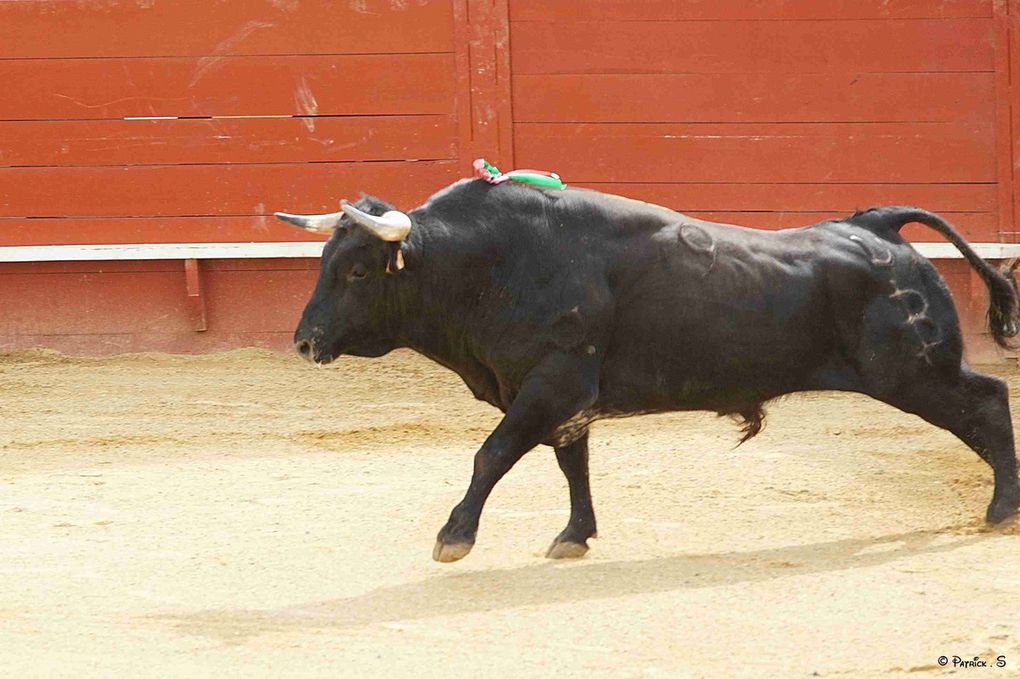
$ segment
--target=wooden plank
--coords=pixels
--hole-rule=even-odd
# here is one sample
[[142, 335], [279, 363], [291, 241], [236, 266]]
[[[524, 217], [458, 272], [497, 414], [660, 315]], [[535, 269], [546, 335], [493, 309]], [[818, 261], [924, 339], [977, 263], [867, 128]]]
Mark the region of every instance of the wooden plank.
[[760, 73], [752, 74], [516, 75], [513, 84], [514, 122], [838, 122], [963, 121], [992, 122], [994, 114], [995, 80], [992, 73], [844, 73], [822, 74]]
[[[276, 269], [272, 261], [262, 269], [225, 270], [209, 267], [204, 273], [208, 299], [209, 329], [204, 333], [192, 332], [184, 294], [184, 282], [178, 266], [172, 270], [161, 268], [159, 263], [135, 262], [131, 273], [101, 273], [69, 270], [37, 274], [33, 265], [10, 265], [18, 270], [5, 273], [0, 265], [0, 307], [6, 312], [0, 316], [0, 350], [45, 346], [70, 353], [103, 354], [138, 351], [200, 352], [242, 346], [271, 346], [289, 351], [293, 330], [317, 277], [317, 262], [307, 259], [304, 268]], [[936, 263], [957, 296], [968, 267], [958, 259]], [[251, 290], [259, 290], [258, 303], [252, 303]], [[978, 332], [981, 326], [964, 328], [968, 332]], [[75, 305], [66, 304], [66, 299], [75, 299]]]
[[[179, 260], [101, 260], [97, 261], [45, 261], [29, 263], [21, 262], [0, 262], [0, 275], [49, 275], [106, 273], [111, 274], [129, 274], [159, 272], [181, 273], [181, 264]], [[205, 271], [294, 271], [313, 270], [318, 271], [319, 267], [315, 258], [272, 258], [268, 259], [217, 259], [203, 260], [202, 266]]]
[[191, 58], [0, 60], [0, 81], [18, 96], [0, 97], [0, 120], [91, 119], [148, 116], [204, 117], [208, 116], [305, 115], [451, 114], [454, 110], [454, 64], [452, 54], [413, 55], [263, 56], [225, 57], [214, 62]]
[[6, 0], [0, 3], [0, 58], [140, 56], [222, 56], [246, 54], [268, 54], [440, 52], [452, 50], [452, 14], [449, 0], [418, 1], [368, 0], [340, 3], [329, 0], [279, 0], [240, 3], [204, 0], [124, 2], [65, 0]]
[[509, 39], [509, 22], [507, 14], [507, 0], [454, 0], [455, 19], [458, 26], [456, 59], [458, 79], [459, 105], [458, 112], [461, 122], [461, 143], [462, 155], [466, 160], [484, 156], [496, 165], [513, 166], [513, 152]]
[[357, 197], [360, 191], [376, 194], [407, 209], [422, 202], [427, 196], [465, 173], [463, 164], [450, 161], [413, 162], [269, 164], [261, 165], [193, 165], [75, 168], [0, 168], [0, 217], [60, 217], [216, 215], [226, 216], [271, 214], [275, 209], [303, 213], [334, 211], [341, 197]]
[[49, 166], [138, 165], [189, 163], [234, 163], [374, 161], [414, 159], [429, 160], [454, 158], [456, 151], [456, 126], [452, 116], [380, 116], [376, 117], [321, 117], [262, 119], [205, 119], [86, 121], [32, 121], [0, 122], [0, 166]]
[[763, 20], [964, 18], [989, 18], [992, 13], [992, 0], [827, 0], [823, 2], [816, 0], [715, 0], [709, 2], [702, 0], [603, 0], [584, 2], [573, 0], [510, 0], [511, 21], [574, 21], [619, 20], [639, 21], [654, 20], [718, 20], [722, 19]]
[[[37, 274], [25, 272], [0, 275], [0, 308], [11, 311], [0, 317], [0, 337], [32, 336], [36, 339], [54, 335], [194, 335], [183, 272], [178, 262], [173, 271], [139, 269], [129, 273], [94, 272]], [[212, 269], [203, 272], [207, 307], [209, 341], [218, 336], [263, 332], [293, 332], [317, 276], [317, 265], [313, 260], [303, 269], [225, 271]], [[125, 350], [156, 350], [152, 345], [136, 344]], [[259, 290], [258, 303], [252, 303], [251, 290]], [[76, 305], [67, 305], [66, 299], [76, 299]]]
[[[757, 212], [803, 215], [804, 223], [817, 219], [819, 213], [844, 216], [856, 209], [877, 205], [915, 205], [940, 213], [994, 213], [996, 188], [994, 184], [739, 184], [720, 183], [634, 184], [593, 184], [578, 185], [663, 205], [689, 214]], [[304, 241], [313, 238], [308, 233], [281, 223], [271, 217], [272, 206], [263, 206], [264, 214], [233, 217], [203, 216], [185, 217], [28, 219], [4, 219], [0, 224], [0, 245], [28, 245], [209, 242], [261, 242]], [[789, 221], [783, 226], [798, 225]]]
[[57, 261], [28, 263], [22, 262], [0, 262], [0, 276], [14, 275], [21, 276], [38, 275], [38, 276], [70, 274], [74, 275], [99, 273], [120, 274], [129, 274], [159, 272], [180, 274], [180, 265], [179, 261], [168, 260], [164, 261], [140, 261], [126, 260], [124, 261], [91, 262]]
[[1016, 168], [1020, 161], [1020, 87], [1015, 79], [1020, 71], [1020, 0], [999, 1], [1005, 7], [997, 7], [998, 30], [997, 35], [997, 114], [999, 118], [999, 138], [998, 159], [1001, 177], [999, 198], [1002, 208], [1000, 212], [1000, 238], [1007, 242], [1020, 242], [1020, 229], [1014, 221], [1020, 212], [1020, 198], [1017, 194]]
[[[225, 334], [277, 331], [287, 332], [292, 336], [318, 277], [318, 260], [308, 260], [308, 269], [276, 269], [269, 267], [259, 270], [219, 270], [211, 267], [206, 274], [209, 312], [211, 320], [210, 330]], [[252, 290], [260, 290], [257, 304], [250, 303]]]
[[204, 289], [202, 282], [202, 273], [198, 259], [186, 259], [184, 263], [187, 298], [193, 329], [198, 332], [205, 332], [208, 328], [208, 319]]
[[[105, 272], [112, 263], [130, 261], [154, 261], [161, 260], [184, 261], [189, 297], [203, 298], [199, 263], [214, 260], [320, 259], [325, 244], [321, 241], [306, 242], [248, 243], [202, 243], [28, 246], [0, 247], [0, 263], [101, 262]], [[762, 224], [752, 227], [769, 230], [801, 227], [819, 223], [826, 218], [839, 219], [842, 215], [823, 215], [816, 213], [780, 213], [746, 212], [722, 213], [704, 212], [685, 215], [719, 223], [750, 226], [760, 220]], [[976, 241], [977, 235], [969, 235], [970, 245], [979, 256], [986, 259], [1004, 259], [1020, 256], [1020, 244]], [[909, 238], [917, 251], [927, 257], [935, 259], [959, 259], [964, 255], [953, 243], [924, 241]], [[984, 213], [978, 215], [958, 214], [945, 216], [954, 221], [958, 230], [965, 231], [970, 218], [978, 218], [988, 225], [990, 214]], [[929, 231], [919, 230], [920, 237], [930, 236]], [[256, 265], [248, 269], [260, 269], [265, 267]], [[195, 317], [205, 317], [197, 312]]]
[[283, 224], [272, 217], [271, 206], [263, 206], [265, 214], [230, 217], [209, 216], [132, 218], [42, 218], [24, 219], [10, 218], [0, 220], [0, 245], [36, 246], [135, 243], [148, 243], [155, 244], [185, 242], [257, 242], [306, 241], [317, 237], [303, 230]]
[[547, 168], [558, 172], [567, 183], [628, 181], [649, 182], [901, 182], [918, 183], [995, 182], [994, 126], [985, 124], [913, 123], [790, 125], [578, 124], [515, 124], [517, 164], [521, 167]]
[[471, 86], [472, 73], [470, 57], [472, 33], [469, 18], [469, 0], [452, 0], [454, 17], [455, 61], [455, 85], [457, 96], [455, 101], [459, 132], [459, 147], [466, 156], [471, 157], [476, 153], [474, 138], [475, 121], [473, 117], [474, 107], [474, 96]]
[[57, 334], [0, 336], [0, 351], [11, 351], [30, 348], [45, 348], [71, 356], [104, 356], [127, 353], [144, 352], [161, 352], [179, 354], [196, 354], [247, 347], [265, 348], [288, 354], [293, 352], [293, 329], [283, 331], [225, 333], [221, 332], [189, 333], [182, 332], [148, 333], [137, 332], [77, 334], [72, 331]]
[[6, 312], [0, 316], [0, 336], [72, 333], [147, 332], [191, 332], [183, 271], [179, 264], [169, 271], [94, 274], [88, 273], [49, 274], [16, 273], [0, 275], [0, 306]]
[[[855, 209], [878, 205], [917, 205], [936, 212], [993, 212], [996, 208], [996, 184], [779, 184], [681, 183], [609, 184], [594, 183], [577, 185], [672, 207], [682, 212], [710, 211], [729, 212], [748, 211], [850, 213]], [[112, 244], [117, 243], [246, 242], [304, 241], [313, 237], [306, 232], [281, 223], [271, 217], [272, 206], [264, 206], [264, 214], [232, 217], [210, 216], [131, 218], [4, 219], [0, 224], [0, 245]]]
[[195, 283], [198, 267], [188, 263], [216, 259], [236, 258], [245, 259], [320, 258], [324, 244], [322, 240], [297, 242], [239, 243], [224, 242], [206, 243], [180, 243], [158, 244], [147, 243], [102, 245], [72, 245], [22, 246], [0, 247], [0, 262], [50, 262], [54, 261], [99, 262], [166, 260], [185, 261], [190, 297], [192, 288], [201, 288], [200, 284]]
[[512, 66], [510, 44], [509, 0], [492, 0], [491, 32], [494, 57], [493, 97], [497, 108], [497, 127], [496, 138], [499, 151], [500, 162], [509, 167], [515, 167], [512, 97]]
[[999, 189], [998, 200], [999, 223], [998, 228], [1000, 238], [1013, 240], [1015, 236], [1014, 219], [1014, 185], [1013, 136], [1010, 49], [1010, 25], [1009, 8], [1007, 2], [997, 2], [994, 7], [995, 17], [995, 41], [994, 108], [996, 124], [996, 157]]
[[515, 24], [511, 49], [515, 74], [646, 73], [796, 73], [993, 71], [993, 22], [987, 19], [906, 20], [886, 19], [841, 22], [803, 21], [729, 21], [643, 22], [624, 21], [536, 23], [524, 22]]
[[880, 205], [915, 205], [937, 212], [992, 212], [996, 210], [996, 184], [917, 184], [757, 183], [614, 183], [582, 183], [574, 185], [625, 196], [670, 207], [683, 212], [712, 210], [721, 211], [825, 212], [848, 214], [857, 209]]

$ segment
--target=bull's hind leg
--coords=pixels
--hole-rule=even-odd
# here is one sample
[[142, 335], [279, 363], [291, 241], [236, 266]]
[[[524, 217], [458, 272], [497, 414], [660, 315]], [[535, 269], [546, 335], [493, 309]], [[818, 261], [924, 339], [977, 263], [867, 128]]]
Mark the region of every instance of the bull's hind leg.
[[974, 372], [965, 366], [956, 377], [949, 378], [933, 375], [927, 379], [915, 379], [907, 390], [881, 399], [900, 409], [917, 415], [929, 422], [953, 433], [976, 452], [992, 468], [994, 476], [994, 492], [985, 516], [989, 523], [998, 523], [1016, 514], [1020, 503], [1020, 489], [1017, 478], [1017, 464], [1007, 387], [1001, 380]]
[[556, 446], [555, 451], [558, 463], [568, 482], [571, 507], [570, 518], [566, 527], [553, 542], [547, 553], [547, 557], [556, 559], [582, 557], [588, 550], [587, 539], [596, 535], [596, 528], [589, 483], [588, 454], [588, 435], [586, 431], [579, 439], [565, 446]]

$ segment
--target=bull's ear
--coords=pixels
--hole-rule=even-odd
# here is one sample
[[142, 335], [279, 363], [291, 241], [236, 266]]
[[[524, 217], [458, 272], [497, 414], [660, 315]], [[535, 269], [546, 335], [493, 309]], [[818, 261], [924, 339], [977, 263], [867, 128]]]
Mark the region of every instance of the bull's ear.
[[392, 243], [404, 240], [412, 228], [411, 218], [405, 213], [395, 210], [389, 211], [380, 216], [372, 215], [364, 212], [346, 201], [341, 200], [341, 209], [354, 221], [368, 230], [381, 240]]
[[342, 212], [314, 215], [299, 215], [280, 212], [273, 213], [276, 218], [310, 232], [321, 234], [331, 234], [339, 226], [340, 220], [344, 213]]
[[405, 268], [405, 262], [402, 249], [403, 246], [401, 242], [393, 242], [388, 244], [390, 250], [389, 251], [385, 270], [387, 274], [391, 274], [398, 273]]

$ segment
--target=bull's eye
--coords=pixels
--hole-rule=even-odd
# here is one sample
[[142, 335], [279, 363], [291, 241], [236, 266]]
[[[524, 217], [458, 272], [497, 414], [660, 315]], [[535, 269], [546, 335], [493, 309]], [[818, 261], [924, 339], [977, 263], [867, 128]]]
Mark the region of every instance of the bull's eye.
[[367, 269], [363, 264], [359, 263], [355, 263], [351, 268], [348, 274], [348, 279], [352, 280], [356, 280], [363, 279], [367, 276]]

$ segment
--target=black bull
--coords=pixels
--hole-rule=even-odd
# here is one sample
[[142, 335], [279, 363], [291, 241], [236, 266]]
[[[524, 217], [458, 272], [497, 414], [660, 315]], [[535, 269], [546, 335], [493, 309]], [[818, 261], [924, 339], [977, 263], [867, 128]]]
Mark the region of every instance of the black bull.
[[588, 480], [589, 425], [598, 419], [677, 410], [705, 410], [742, 417], [745, 440], [762, 429], [763, 403], [790, 392], [837, 390], [864, 393], [955, 434], [993, 468], [995, 486], [986, 519], [994, 524], [1017, 514], [1020, 492], [1007, 390], [1003, 381], [974, 372], [962, 362], [962, 333], [947, 287], [932, 265], [897, 234], [904, 224], [919, 221], [953, 243], [989, 287], [989, 330], [1000, 345], [1018, 332], [1016, 283], [981, 259], [949, 224], [930, 212], [908, 207], [879, 208], [797, 229], [769, 232], [697, 220], [658, 206], [580, 189], [552, 190], [463, 179], [405, 215], [369, 196], [333, 215], [278, 217], [310, 230], [334, 233], [324, 248], [318, 282], [294, 337], [300, 354], [324, 364], [342, 354], [377, 356], [407, 346], [458, 373], [475, 396], [503, 410], [505, 417], [477, 451], [470, 487], [439, 533], [433, 557], [441, 562], [463, 558], [474, 544], [483, 504], [497, 482], [524, 454], [542, 442], [552, 446], [570, 487], [571, 515], [567, 526], [551, 545], [549, 557], [581, 556], [596, 531]]

